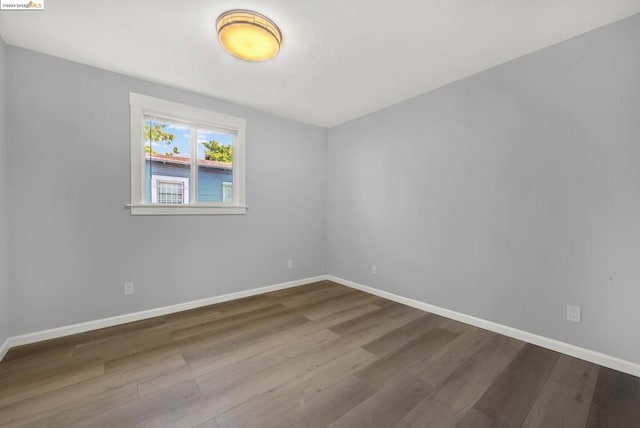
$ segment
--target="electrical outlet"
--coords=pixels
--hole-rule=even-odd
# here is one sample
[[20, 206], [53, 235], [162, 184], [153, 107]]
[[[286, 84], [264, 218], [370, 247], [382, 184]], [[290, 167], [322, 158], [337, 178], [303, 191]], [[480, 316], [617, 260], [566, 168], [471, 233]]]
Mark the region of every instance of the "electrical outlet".
[[581, 323], [581, 307], [577, 306], [567, 305], [567, 320], [570, 321], [574, 322]]
[[372, 264], [371, 267], [371, 274], [377, 274], [377, 266], [376, 264]]
[[134, 294], [134, 283], [132, 282], [126, 282], [128, 283], [124, 283], [124, 294], [125, 296]]
[[288, 269], [292, 269], [293, 267], [293, 260], [289, 259], [288, 261], [287, 259], [287, 267]]

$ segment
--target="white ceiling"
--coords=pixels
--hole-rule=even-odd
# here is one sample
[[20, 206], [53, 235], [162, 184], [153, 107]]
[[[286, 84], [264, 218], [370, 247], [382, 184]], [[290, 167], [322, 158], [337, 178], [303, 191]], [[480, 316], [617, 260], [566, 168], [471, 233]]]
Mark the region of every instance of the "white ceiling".
[[[325, 127], [339, 124], [596, 28], [640, 12], [640, 0], [247, 0], [46, 0], [45, 11], [0, 11], [0, 34], [7, 43], [78, 62], [190, 90], [252, 107], [288, 118]], [[224, 11], [237, 8], [252, 9], [271, 17], [283, 32], [282, 51], [274, 60], [262, 63], [247, 63], [228, 56], [218, 44], [215, 32], [215, 18]]]

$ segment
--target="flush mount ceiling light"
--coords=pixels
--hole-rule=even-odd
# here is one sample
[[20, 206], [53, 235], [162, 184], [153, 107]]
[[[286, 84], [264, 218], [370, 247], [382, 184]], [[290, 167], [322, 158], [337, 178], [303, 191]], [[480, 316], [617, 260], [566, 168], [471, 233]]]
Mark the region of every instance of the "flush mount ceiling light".
[[217, 20], [217, 28], [219, 41], [228, 53], [236, 57], [248, 61], [263, 61], [275, 57], [279, 52], [282, 39], [280, 30], [270, 19], [258, 13], [247, 10], [230, 10], [220, 15]]

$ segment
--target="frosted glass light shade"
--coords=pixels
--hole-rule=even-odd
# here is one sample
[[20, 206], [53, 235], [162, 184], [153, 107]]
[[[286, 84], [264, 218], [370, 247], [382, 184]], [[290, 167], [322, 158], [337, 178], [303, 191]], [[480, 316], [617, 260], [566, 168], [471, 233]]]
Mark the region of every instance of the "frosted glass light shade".
[[228, 53], [238, 58], [248, 61], [264, 61], [274, 57], [279, 53], [282, 37], [279, 28], [268, 18], [255, 12], [244, 10], [231, 10], [220, 15], [217, 20], [217, 28], [219, 41]]

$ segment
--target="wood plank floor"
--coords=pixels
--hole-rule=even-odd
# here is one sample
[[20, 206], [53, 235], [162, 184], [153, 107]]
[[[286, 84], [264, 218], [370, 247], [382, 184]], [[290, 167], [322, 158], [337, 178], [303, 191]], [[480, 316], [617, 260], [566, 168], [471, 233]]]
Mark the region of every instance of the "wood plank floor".
[[394, 427], [399, 428], [442, 427], [640, 427], [640, 379], [328, 282], [323, 282], [12, 349], [0, 364], [0, 426], [17, 427], [281, 427]]

